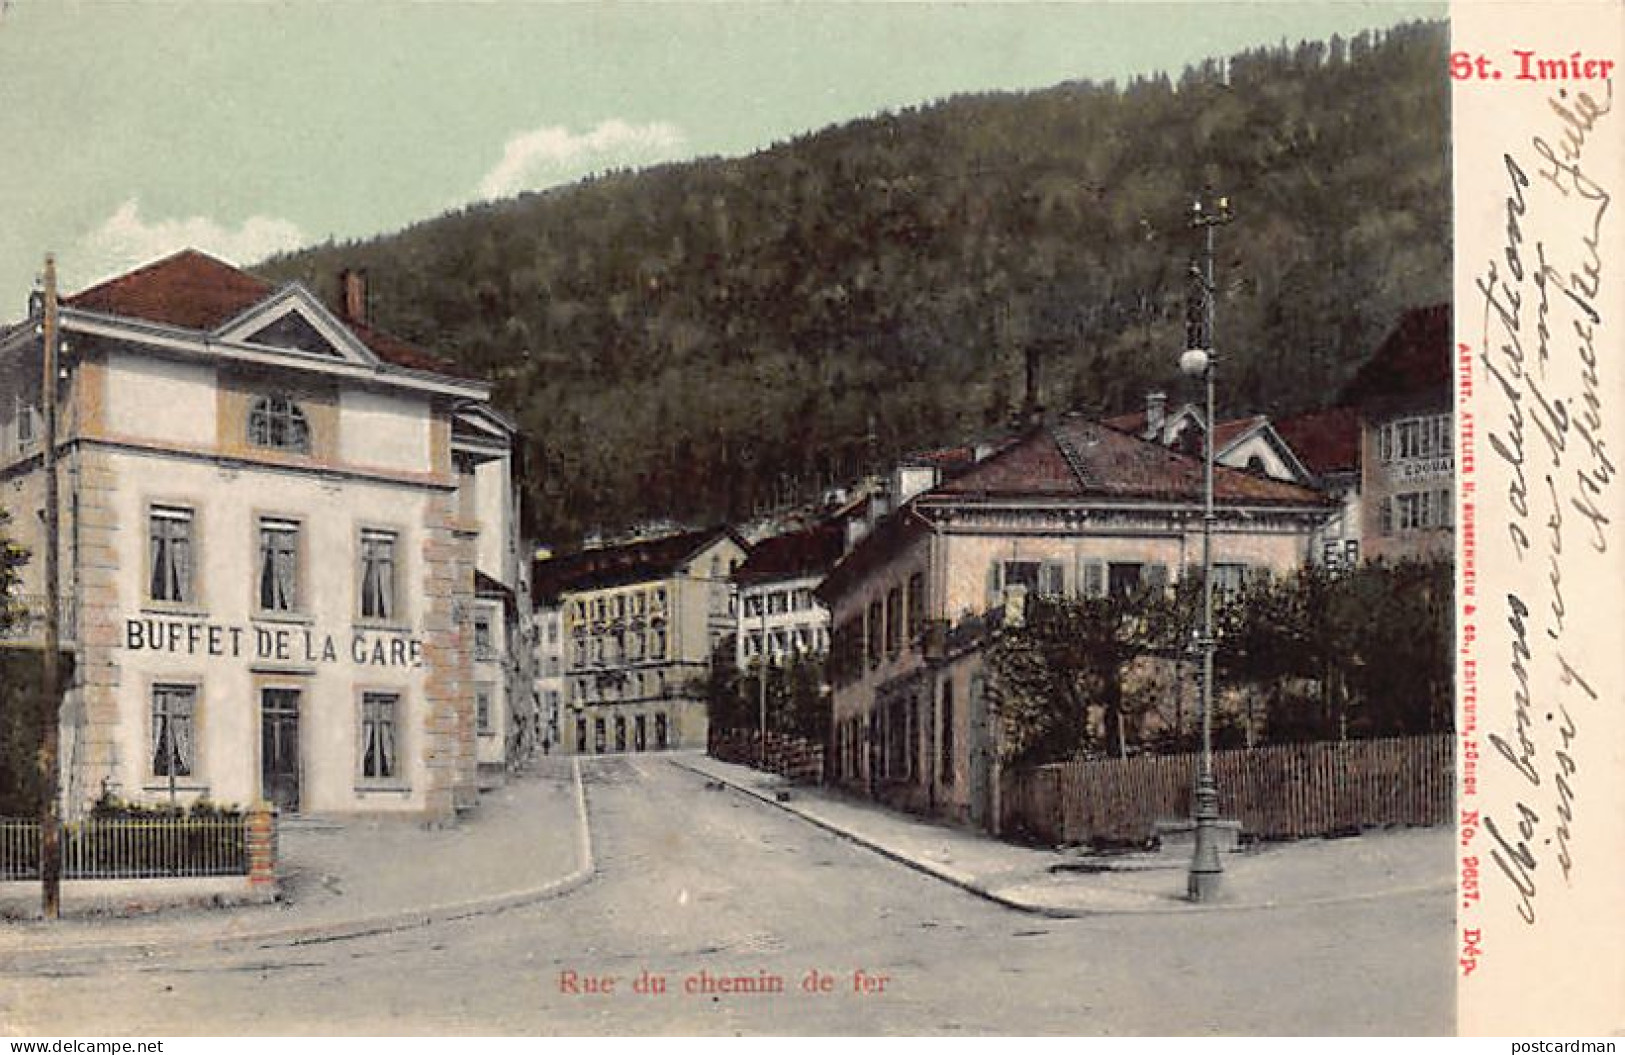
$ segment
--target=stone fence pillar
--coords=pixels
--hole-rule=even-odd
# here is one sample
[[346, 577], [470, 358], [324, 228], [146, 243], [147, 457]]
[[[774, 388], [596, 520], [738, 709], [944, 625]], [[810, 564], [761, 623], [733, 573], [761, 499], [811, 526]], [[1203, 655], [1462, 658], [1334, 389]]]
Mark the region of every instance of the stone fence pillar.
[[254, 808], [246, 819], [246, 833], [249, 887], [252, 892], [268, 894], [274, 890], [276, 881], [277, 826], [275, 808], [263, 803]]

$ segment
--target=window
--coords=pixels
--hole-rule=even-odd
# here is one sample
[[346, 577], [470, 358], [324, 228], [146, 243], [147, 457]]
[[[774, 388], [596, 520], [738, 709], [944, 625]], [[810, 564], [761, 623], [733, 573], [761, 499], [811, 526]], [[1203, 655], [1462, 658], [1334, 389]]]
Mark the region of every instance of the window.
[[634, 719], [634, 749], [639, 752], [645, 751], [647, 747], [647, 721], [644, 715], [638, 714]]
[[193, 575], [194, 559], [192, 540], [192, 512], [188, 509], [174, 507], [154, 506], [150, 512], [149, 527], [150, 599], [156, 601], [186, 603], [194, 601]]
[[667, 637], [665, 629], [655, 629], [650, 634], [648, 654], [651, 659], [660, 660], [666, 658], [667, 642]]
[[253, 446], [281, 451], [308, 454], [310, 450], [310, 437], [308, 423], [302, 410], [291, 399], [279, 394], [261, 398], [255, 402], [249, 414], [248, 439]]
[[361, 733], [361, 776], [366, 779], [386, 779], [397, 776], [398, 757], [396, 740], [398, 695], [371, 692], [363, 694]]
[[1142, 587], [1142, 565], [1137, 563], [1113, 563], [1107, 565], [1107, 587], [1109, 595], [1115, 597], [1124, 597], [1132, 595]]
[[656, 713], [655, 718], [655, 734], [656, 748], [662, 750], [666, 749], [668, 745], [668, 725], [667, 716], [663, 713]]
[[893, 586], [887, 593], [885, 603], [885, 620], [886, 624], [885, 641], [887, 655], [896, 656], [900, 650], [903, 626], [903, 606], [902, 589]]
[[1239, 563], [1215, 563], [1213, 567], [1213, 591], [1216, 597], [1232, 596], [1240, 592], [1247, 578], [1247, 565]]
[[475, 658], [480, 661], [492, 661], [496, 655], [493, 643], [491, 615], [486, 612], [475, 613], [473, 624], [473, 631]]
[[294, 611], [297, 607], [298, 553], [299, 525], [295, 522], [263, 518], [260, 522], [260, 557], [258, 581], [258, 601], [260, 610], [272, 612]]
[[1106, 565], [1106, 585], [1108, 593], [1114, 597], [1129, 597], [1143, 590], [1151, 591], [1160, 590], [1167, 585], [1167, 570], [1165, 565], [1158, 563], [1113, 563]]
[[745, 613], [747, 617], [761, 617], [763, 610], [763, 597], [759, 594], [754, 594], [746, 597], [745, 602]]
[[576, 751], [583, 754], [587, 752], [588, 745], [587, 734], [587, 724], [585, 718], [577, 718], [575, 723], [576, 735]]
[[614, 720], [615, 752], [625, 752], [627, 748], [627, 730], [626, 719], [624, 715], [617, 715]]
[[34, 418], [35, 411], [31, 405], [18, 396], [16, 401], [17, 421], [17, 437], [19, 447], [24, 447], [34, 442], [35, 437]]
[[1394, 529], [1402, 532], [1436, 528], [1447, 528], [1451, 526], [1452, 498], [1449, 488], [1400, 493], [1391, 498], [1392, 509], [1384, 508], [1384, 534], [1391, 533]]
[[949, 786], [953, 785], [955, 780], [955, 760], [954, 692], [952, 680], [945, 680], [943, 684], [941, 703], [941, 729], [939, 741], [940, 750], [939, 759], [939, 780], [942, 785]]
[[475, 687], [476, 719], [476, 730], [484, 735], [492, 732], [492, 691], [490, 687], [485, 685]]
[[924, 585], [923, 573], [917, 572], [910, 576], [907, 585], [906, 607], [907, 611], [907, 633], [910, 641], [917, 640], [923, 629], [925, 614]]
[[154, 685], [152, 693], [152, 772], [157, 777], [189, 777], [195, 772], [195, 710], [197, 691], [194, 685]]
[[606, 726], [605, 719], [601, 717], [594, 718], [594, 752], [600, 754], [604, 753], [606, 745]]
[[1384, 424], [1378, 432], [1379, 454], [1382, 461], [1389, 462], [1413, 459], [1448, 457], [1451, 453], [1451, 415], [1443, 414], [1397, 420]]
[[363, 530], [361, 534], [361, 617], [368, 619], [386, 620], [395, 617], [396, 573], [395, 553], [396, 536], [389, 532]]
[[868, 605], [867, 633], [867, 656], [870, 667], [875, 667], [879, 664], [882, 652], [883, 614], [883, 602], [877, 598]]
[[1066, 589], [1064, 564], [1055, 561], [1011, 560], [993, 562], [988, 570], [986, 603], [989, 610], [999, 607], [1015, 597], [1027, 598], [1036, 594], [1061, 595]]

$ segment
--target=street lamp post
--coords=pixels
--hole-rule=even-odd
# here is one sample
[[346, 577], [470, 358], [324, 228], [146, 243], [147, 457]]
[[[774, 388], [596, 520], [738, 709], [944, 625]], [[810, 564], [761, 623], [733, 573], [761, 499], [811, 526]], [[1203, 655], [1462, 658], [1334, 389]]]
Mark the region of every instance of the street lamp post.
[[1193, 277], [1203, 294], [1200, 324], [1190, 336], [1189, 347], [1181, 356], [1180, 369], [1185, 375], [1205, 382], [1203, 515], [1202, 532], [1203, 621], [1200, 642], [1202, 657], [1201, 690], [1201, 745], [1194, 791], [1195, 845], [1188, 878], [1188, 897], [1193, 901], [1207, 901], [1218, 894], [1222, 869], [1217, 851], [1218, 793], [1213, 767], [1212, 732], [1215, 648], [1212, 536], [1215, 521], [1214, 496], [1215, 357], [1214, 352], [1214, 229], [1232, 219], [1228, 198], [1219, 197], [1214, 209], [1206, 209], [1200, 199], [1192, 205], [1191, 226], [1203, 229], [1205, 248], [1201, 269], [1193, 269]]
[[767, 600], [769, 591], [764, 588], [758, 596], [760, 607], [762, 640], [758, 684], [759, 752], [759, 769], [765, 773], [768, 769], [767, 724], [767, 667], [769, 651], [768, 608]]

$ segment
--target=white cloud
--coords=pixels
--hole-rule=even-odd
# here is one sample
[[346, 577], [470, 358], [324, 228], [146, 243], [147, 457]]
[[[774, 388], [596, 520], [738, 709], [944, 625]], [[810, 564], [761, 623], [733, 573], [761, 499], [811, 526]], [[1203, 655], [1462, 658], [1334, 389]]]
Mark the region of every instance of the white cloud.
[[505, 145], [502, 160], [482, 178], [478, 194], [485, 199], [504, 197], [529, 189], [538, 189], [569, 181], [606, 168], [645, 165], [669, 159], [685, 145], [686, 139], [679, 127], [663, 122], [635, 125], [613, 118], [580, 135], [563, 126], [546, 126], [511, 137]]
[[292, 222], [275, 217], [252, 216], [233, 229], [205, 216], [148, 220], [141, 215], [138, 199], [130, 198], [83, 240], [72, 271], [86, 278], [81, 287], [190, 247], [233, 263], [253, 263], [277, 252], [296, 249], [308, 240]]

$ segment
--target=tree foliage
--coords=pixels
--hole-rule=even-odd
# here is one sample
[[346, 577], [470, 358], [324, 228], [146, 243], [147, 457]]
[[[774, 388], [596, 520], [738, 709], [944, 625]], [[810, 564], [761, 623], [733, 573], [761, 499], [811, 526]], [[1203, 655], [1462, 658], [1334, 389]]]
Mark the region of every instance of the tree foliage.
[[[1281, 578], [1257, 578], [1218, 599], [1215, 614], [1217, 691], [1233, 690], [1245, 700], [1262, 699], [1263, 713], [1256, 722], [1263, 742], [1393, 736], [1449, 730], [1453, 719], [1453, 584], [1451, 564], [1444, 562], [1373, 563], [1339, 573], [1308, 566]], [[1183, 691], [1178, 683], [1135, 674], [1150, 659], [1195, 674], [1196, 634], [1201, 624], [1201, 577], [1187, 576], [1172, 590], [1096, 599], [1038, 596], [1029, 599], [1022, 622], [1000, 628], [986, 652], [990, 697], [1000, 718], [1004, 756], [1015, 764], [1039, 764], [1083, 754], [1123, 754], [1132, 749], [1185, 750], [1195, 745], [1195, 720], [1169, 729], [1166, 716], [1181, 711], [1160, 696]], [[1218, 704], [1214, 724], [1240, 737], [1241, 717]], [[1162, 728], [1145, 728], [1153, 713], [1163, 716]]]
[[[797, 655], [781, 661], [766, 664], [767, 730], [799, 737], [814, 743], [824, 743], [829, 729], [829, 702], [824, 690], [823, 657]], [[762, 664], [759, 660], [743, 671], [734, 664], [733, 639], [724, 639], [714, 651], [710, 670], [702, 688], [711, 726], [718, 729], [757, 730], [761, 722]]]
[[[32, 816], [39, 811], [41, 790], [36, 755], [39, 748], [46, 709], [38, 691], [41, 670], [37, 653], [28, 650], [0, 648], [0, 815]], [[8, 519], [6, 511], [0, 508], [0, 637], [19, 624], [25, 615], [15, 602], [22, 566], [28, 561], [28, 553], [8, 538], [5, 530]]]
[[369, 242], [320, 247], [266, 263], [264, 273], [330, 293], [343, 266], [368, 270], [375, 321], [490, 378], [527, 435], [526, 509], [537, 537], [569, 545], [580, 533], [664, 517], [708, 523], [803, 499], [921, 446], [962, 442], [968, 433], [1005, 423], [1020, 402], [1025, 353], [1042, 354], [1041, 399], [1098, 414], [1124, 410], [1167, 381], [1184, 338], [1189, 198], [1207, 186], [1233, 197], [1238, 219], [1220, 233], [1219, 276], [1228, 410], [1281, 413], [1318, 406], [1334, 394], [1404, 308], [1448, 298], [1449, 231], [1447, 34], [1444, 25], [1417, 23], [1376, 35], [1259, 50], [1124, 84], [1072, 83], [1038, 92], [962, 96], [805, 135], [753, 155], [604, 175], [569, 187], [463, 210]]

